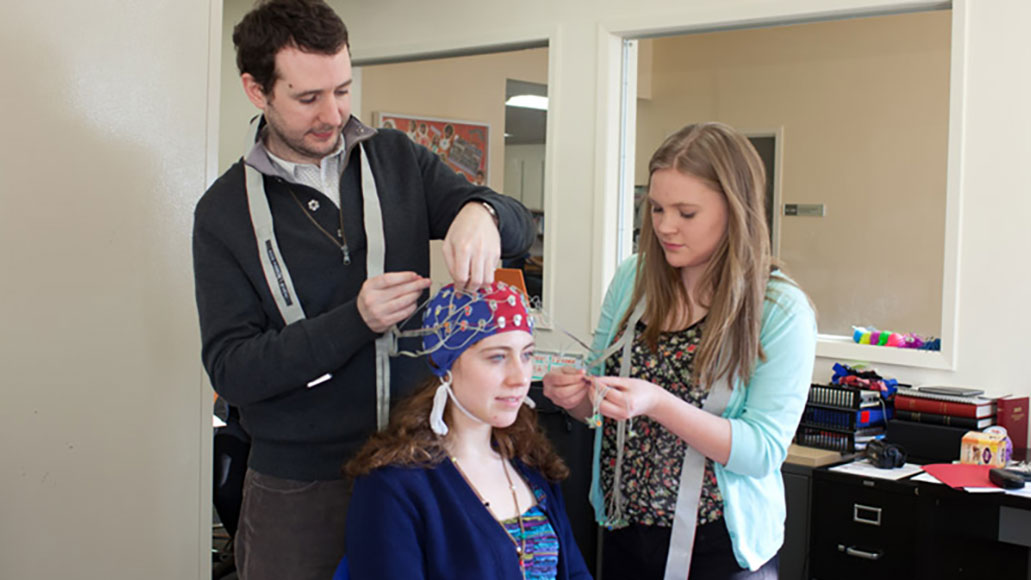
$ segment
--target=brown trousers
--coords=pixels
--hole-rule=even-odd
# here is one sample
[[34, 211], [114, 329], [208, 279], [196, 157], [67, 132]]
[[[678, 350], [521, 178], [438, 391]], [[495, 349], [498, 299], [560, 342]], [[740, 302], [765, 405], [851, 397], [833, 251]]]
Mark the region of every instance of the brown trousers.
[[327, 481], [298, 481], [268, 476], [248, 469], [245, 477], [240, 521], [234, 548], [238, 572], [240, 580], [329, 580], [345, 552], [345, 526], [348, 503], [350, 499], [349, 484], [343, 480]]

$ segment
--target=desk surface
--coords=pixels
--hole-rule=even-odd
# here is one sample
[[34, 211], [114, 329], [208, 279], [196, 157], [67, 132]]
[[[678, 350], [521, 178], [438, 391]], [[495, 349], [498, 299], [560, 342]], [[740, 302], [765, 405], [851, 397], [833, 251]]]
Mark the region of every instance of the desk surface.
[[[974, 501], [995, 505], [1004, 505], [1031, 510], [1031, 483], [1020, 490], [1013, 490], [991, 489], [968, 491], [964, 489], [954, 489], [925, 475], [920, 472], [915, 475], [901, 479], [867, 477], [861, 474], [843, 472], [834, 468], [852, 462], [843, 462], [838, 464], [822, 467], [816, 470], [837, 476], [845, 476], [855, 478], [863, 481], [864, 485], [871, 487], [878, 487], [873, 481], [896, 483], [900, 485], [913, 487], [913, 494], [921, 494], [952, 499], [966, 497]], [[884, 470], [890, 474], [893, 470]]]

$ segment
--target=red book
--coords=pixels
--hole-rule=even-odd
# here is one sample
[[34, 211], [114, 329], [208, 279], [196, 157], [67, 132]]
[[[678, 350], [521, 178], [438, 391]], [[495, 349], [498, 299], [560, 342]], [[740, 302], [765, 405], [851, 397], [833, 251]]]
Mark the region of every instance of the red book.
[[994, 402], [979, 398], [977, 402], [963, 403], [897, 395], [895, 399], [895, 409], [972, 418], [981, 418], [994, 416], [996, 410]]
[[1006, 428], [1007, 432], [1013, 443], [1015, 449], [1027, 448], [1028, 432], [1028, 412], [1029, 396], [1013, 396], [997, 399], [997, 424]]

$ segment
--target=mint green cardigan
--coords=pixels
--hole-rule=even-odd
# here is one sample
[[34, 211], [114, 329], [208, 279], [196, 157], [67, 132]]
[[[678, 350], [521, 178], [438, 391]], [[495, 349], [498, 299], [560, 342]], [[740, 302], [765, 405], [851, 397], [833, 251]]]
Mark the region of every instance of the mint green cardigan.
[[[805, 294], [793, 283], [772, 277], [767, 287], [760, 338], [766, 361], [758, 361], [747, 384], [736, 381], [723, 417], [730, 421], [732, 437], [730, 456], [725, 466], [714, 461], [715, 474], [724, 500], [724, 516], [738, 564], [754, 571], [776, 554], [783, 542], [786, 509], [781, 467], [805, 406], [815, 358], [816, 330], [815, 315]], [[592, 347], [598, 354], [611, 344], [617, 331], [616, 327], [629, 307], [635, 281], [637, 258], [635, 254], [621, 264], [607, 290]], [[596, 431], [590, 499], [600, 524], [605, 522], [605, 504], [600, 485], [601, 429]]]

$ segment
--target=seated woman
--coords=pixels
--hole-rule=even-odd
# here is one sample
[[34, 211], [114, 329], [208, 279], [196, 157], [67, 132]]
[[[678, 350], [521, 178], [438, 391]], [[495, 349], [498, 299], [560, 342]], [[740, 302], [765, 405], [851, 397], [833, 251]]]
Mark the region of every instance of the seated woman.
[[426, 308], [423, 345], [436, 378], [417, 390], [394, 410], [387, 430], [373, 435], [344, 470], [356, 480], [347, 520], [347, 552], [351, 576], [354, 580], [487, 578], [498, 579], [579, 579], [591, 577], [572, 535], [558, 481], [569, 473], [539, 427], [528, 395], [534, 344], [531, 321], [522, 293], [502, 283], [495, 283], [486, 290], [466, 295], [447, 285], [433, 297]]

